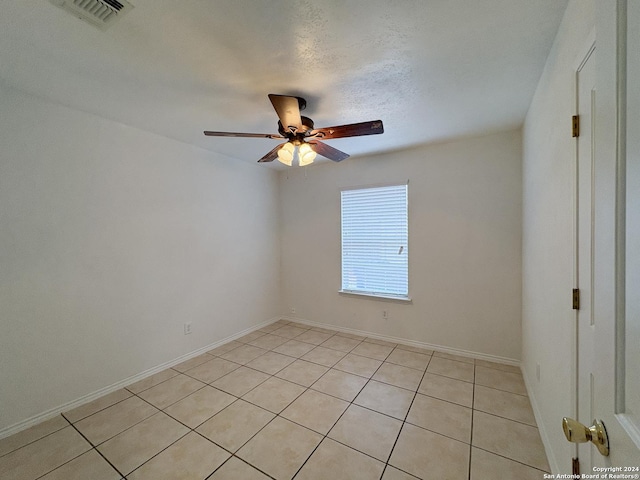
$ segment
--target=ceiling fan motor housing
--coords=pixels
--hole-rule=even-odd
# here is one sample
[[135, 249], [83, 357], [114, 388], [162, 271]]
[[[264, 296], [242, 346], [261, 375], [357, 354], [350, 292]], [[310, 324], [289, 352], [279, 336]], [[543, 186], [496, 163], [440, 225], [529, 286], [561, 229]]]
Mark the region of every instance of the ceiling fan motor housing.
[[284, 130], [283, 126], [280, 120], [278, 122], [278, 132], [283, 136], [289, 138], [290, 141], [297, 137], [301, 137], [304, 138], [306, 132], [314, 129], [314, 124], [313, 120], [305, 116], [301, 116], [302, 126], [302, 131], [294, 133], [289, 132]]

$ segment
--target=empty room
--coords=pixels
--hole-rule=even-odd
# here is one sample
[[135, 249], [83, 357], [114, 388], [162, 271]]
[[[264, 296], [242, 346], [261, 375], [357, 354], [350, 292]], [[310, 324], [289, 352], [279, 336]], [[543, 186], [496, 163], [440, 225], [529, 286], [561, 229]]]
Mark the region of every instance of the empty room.
[[214, 0], [7, 0], [0, 16], [0, 476], [4, 480], [267, 480], [342, 479], [346, 480], [608, 478], [640, 474], [640, 244], [640, 89], [640, 57], [632, 53], [640, 38], [640, 3], [622, 0]]

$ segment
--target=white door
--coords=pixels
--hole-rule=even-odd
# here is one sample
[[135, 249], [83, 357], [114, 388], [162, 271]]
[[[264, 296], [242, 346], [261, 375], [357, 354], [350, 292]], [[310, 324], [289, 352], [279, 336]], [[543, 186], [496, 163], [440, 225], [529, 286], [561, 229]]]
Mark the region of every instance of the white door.
[[577, 285], [581, 292], [581, 306], [577, 316], [577, 420], [589, 427], [594, 419], [602, 420], [608, 437], [609, 451], [606, 457], [591, 443], [581, 443], [577, 450], [582, 475], [610, 473], [630, 475], [622, 478], [640, 478], [640, 54], [640, 2], [620, 0], [616, 2], [597, 2], [597, 47], [584, 56], [576, 74], [578, 103], [581, 128], [577, 149]]

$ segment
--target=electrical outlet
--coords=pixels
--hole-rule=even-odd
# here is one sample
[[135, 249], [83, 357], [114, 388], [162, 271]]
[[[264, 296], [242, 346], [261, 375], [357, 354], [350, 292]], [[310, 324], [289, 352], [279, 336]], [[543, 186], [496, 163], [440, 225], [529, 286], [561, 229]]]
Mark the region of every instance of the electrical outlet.
[[540, 364], [536, 364], [536, 378], [539, 383], [540, 380]]
[[295, 307], [290, 307], [290, 313], [292, 314], [296, 314], [296, 310]]
[[186, 322], [188, 323], [184, 323], [184, 335], [187, 335], [192, 333], [192, 323], [190, 322]]
[[387, 310], [383, 310], [382, 313], [382, 317], [385, 321], [386, 320], [389, 318], [388, 313], [388, 311]]

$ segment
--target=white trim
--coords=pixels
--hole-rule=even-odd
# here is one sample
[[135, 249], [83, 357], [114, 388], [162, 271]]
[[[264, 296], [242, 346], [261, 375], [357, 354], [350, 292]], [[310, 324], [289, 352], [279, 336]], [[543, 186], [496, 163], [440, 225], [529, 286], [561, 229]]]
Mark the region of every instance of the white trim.
[[379, 294], [371, 292], [348, 290], [339, 290], [337, 293], [342, 294], [349, 296], [355, 296], [368, 297], [374, 299], [384, 300], [391, 301], [396, 301], [404, 303], [412, 303], [411, 297], [407, 296], [394, 296], [386, 294]]
[[146, 378], [154, 374], [183, 362], [243, 336], [273, 323], [281, 319], [281, 317], [277, 316], [218, 341], [146, 370], [137, 374], [73, 400], [26, 419], [22, 421], [0, 430], [0, 439], [7, 437], [35, 425], [54, 417], [62, 413], [73, 409], [119, 389]]
[[534, 416], [549, 465], [552, 474], [558, 474], [564, 472], [564, 469], [560, 469], [555, 455], [555, 451], [551, 447], [551, 443], [550, 438], [546, 430], [544, 421], [536, 400], [535, 396], [533, 395], [534, 389], [530, 387], [531, 383], [527, 374], [526, 369], [521, 369], [522, 371], [525, 386], [534, 415]]
[[[515, 359], [491, 355], [465, 350], [374, 333], [362, 330], [347, 328], [325, 323], [316, 322], [297, 317], [285, 316], [276, 316], [259, 324], [241, 331], [235, 334], [137, 374], [71, 401], [36, 415], [0, 430], [0, 439], [7, 437], [54, 417], [66, 411], [71, 410], [105, 395], [155, 374], [199, 355], [278, 321], [283, 320], [329, 329], [339, 332], [348, 333], [404, 345], [427, 349], [439, 352], [514, 366], [521, 367], [521, 362]], [[542, 425], [537, 408], [534, 404], [533, 398], [530, 396], [538, 425]], [[547, 441], [546, 436], [542, 436], [546, 450]], [[529, 390], [525, 375], [525, 384]], [[552, 458], [548, 451], [548, 458]]]
[[[388, 184], [376, 187], [364, 186], [348, 189], [342, 188], [340, 194], [341, 255], [341, 292], [369, 295], [374, 297], [409, 298], [409, 195], [408, 182], [394, 185]], [[384, 213], [379, 217], [379, 208], [384, 208]], [[394, 238], [398, 243], [387, 243]], [[362, 280], [365, 285], [355, 285]], [[377, 261], [384, 262], [379, 265]], [[377, 260], [372, 264], [373, 259]]]
[[[579, 215], [579, 144], [580, 136], [573, 138], [573, 151], [572, 212], [572, 288], [584, 288], [579, 285], [579, 231], [578, 227]], [[579, 323], [580, 309], [570, 310], [570, 314], [572, 328], [571, 351], [572, 360], [571, 369], [570, 401], [573, 412], [566, 412], [574, 418], [578, 418], [579, 404], [579, 339]], [[579, 114], [579, 77], [583, 68], [596, 50], [596, 32], [594, 26], [574, 60], [573, 67], [573, 80], [574, 114]], [[574, 458], [579, 458], [579, 443], [574, 443], [572, 449]], [[542, 438], [548, 458], [554, 453], [545, 442], [549, 439]], [[551, 471], [559, 472], [557, 461], [554, 456], [556, 470]], [[592, 194], [591, 203], [596, 200]], [[537, 425], [544, 425], [539, 421]], [[587, 127], [583, 124], [582, 128]]]
[[583, 68], [590, 56], [596, 48], [596, 31], [594, 27], [590, 32], [581, 49], [575, 58], [573, 65], [573, 72], [579, 72]]
[[521, 367], [521, 363], [519, 360], [506, 357], [496, 356], [472, 351], [453, 348], [449, 347], [396, 337], [379, 334], [362, 330], [343, 327], [325, 323], [316, 322], [297, 317], [287, 316], [282, 316], [281, 319], [303, 324], [332, 330], [390, 342], [410, 346], [456, 355], [508, 365]]
[[635, 419], [632, 415], [626, 414], [616, 414], [615, 417], [618, 421], [621, 426], [629, 436], [638, 449], [640, 449], [640, 430], [637, 425]]
[[626, 177], [627, 165], [627, 113], [628, 109], [627, 100], [627, 71], [628, 55], [627, 50], [628, 36], [627, 1], [619, 1], [616, 8], [616, 128], [616, 157], [615, 216], [615, 258], [614, 263], [615, 284], [614, 351], [615, 357], [614, 362], [615, 386], [614, 401], [616, 417], [623, 428], [638, 446], [638, 425], [633, 423], [633, 416], [625, 415], [626, 407], [626, 392], [625, 388], [626, 378], [626, 334], [627, 330], [626, 323], [626, 301], [627, 291], [626, 282], [627, 202], [627, 181]]
[[394, 186], [409, 185], [409, 179], [405, 180], [401, 180], [396, 182], [387, 182], [371, 184], [362, 185], [354, 186], [344, 186], [338, 188], [340, 192], [347, 190], [356, 190], [374, 188], [390, 187]]

